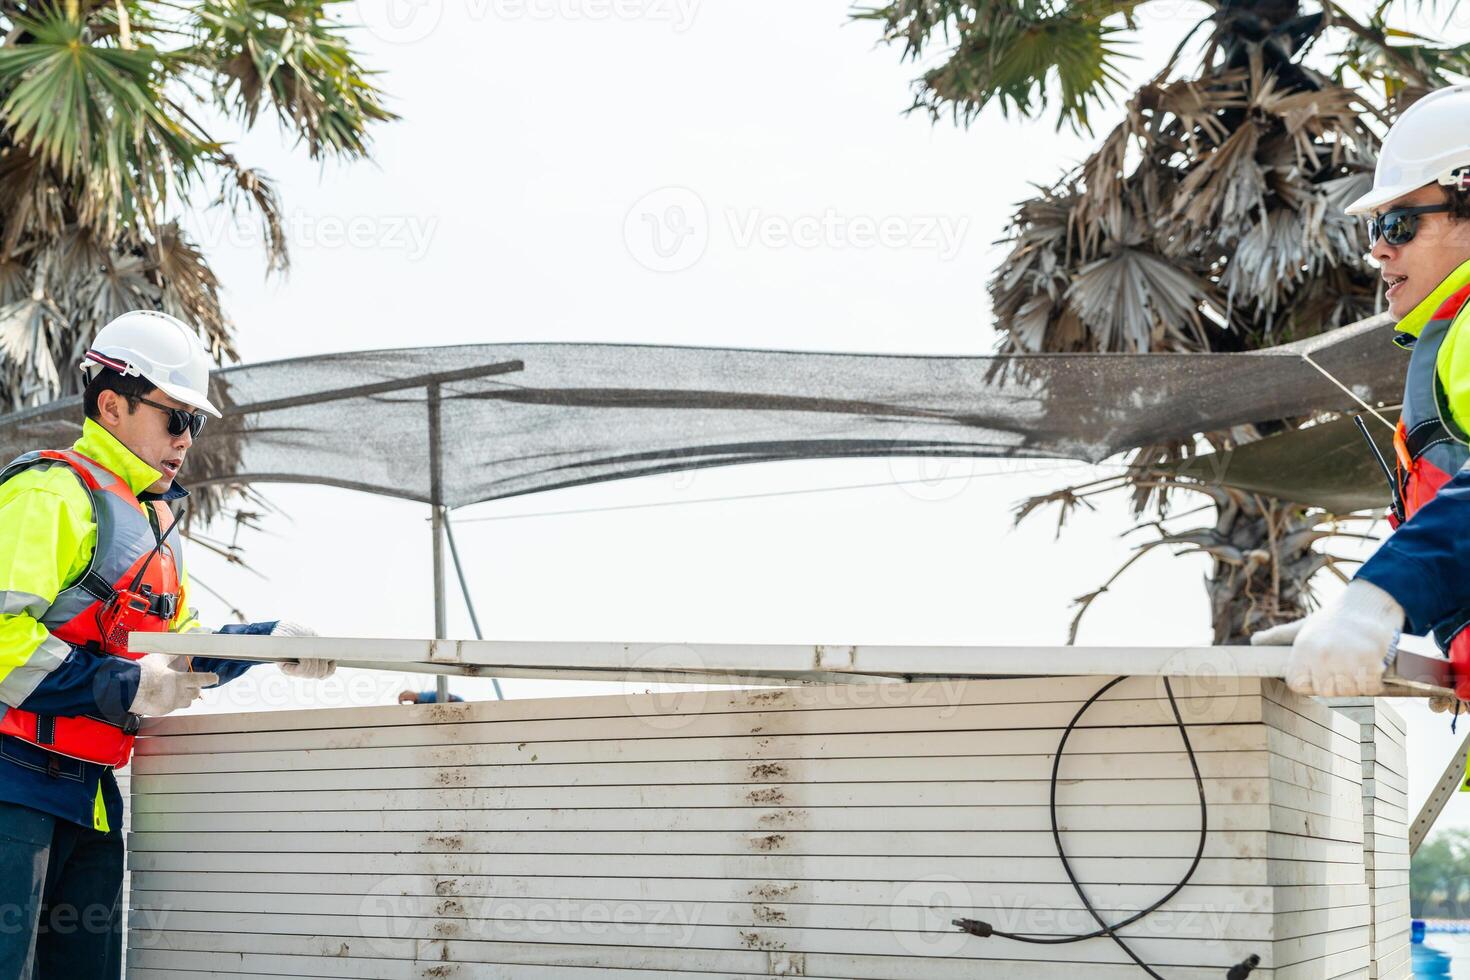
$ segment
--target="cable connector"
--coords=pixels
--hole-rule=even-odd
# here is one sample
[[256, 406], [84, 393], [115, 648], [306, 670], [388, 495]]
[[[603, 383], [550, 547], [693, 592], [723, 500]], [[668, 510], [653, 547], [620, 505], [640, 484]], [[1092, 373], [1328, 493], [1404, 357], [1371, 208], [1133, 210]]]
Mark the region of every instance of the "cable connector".
[[1227, 980], [1245, 980], [1261, 964], [1259, 955], [1252, 954], [1243, 961], [1230, 969], [1227, 974]]
[[964, 932], [983, 938], [990, 937], [993, 933], [993, 928], [988, 922], [966, 918], [953, 919], [951, 923]]

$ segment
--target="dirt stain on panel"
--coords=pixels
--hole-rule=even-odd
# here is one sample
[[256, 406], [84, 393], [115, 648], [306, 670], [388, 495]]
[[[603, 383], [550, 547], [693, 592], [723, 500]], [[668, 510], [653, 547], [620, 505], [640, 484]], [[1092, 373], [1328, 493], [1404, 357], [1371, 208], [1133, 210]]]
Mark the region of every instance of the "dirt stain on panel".
[[464, 716], [468, 713], [469, 705], [453, 703], [440, 705], [436, 704], [428, 705], [428, 721], [432, 723], [450, 723], [464, 720]]
[[787, 921], [787, 913], [783, 911], [761, 903], [752, 904], [752, 914], [759, 922], [770, 924], [783, 923]]
[[758, 932], [753, 931], [749, 932], [741, 931], [738, 933], [742, 945], [749, 949], [772, 951], [784, 950], [786, 946], [784, 942], [765, 936]]
[[788, 827], [805, 825], [808, 821], [808, 814], [806, 810], [786, 809], [770, 811], [760, 816], [759, 823], [766, 826], [777, 826]]

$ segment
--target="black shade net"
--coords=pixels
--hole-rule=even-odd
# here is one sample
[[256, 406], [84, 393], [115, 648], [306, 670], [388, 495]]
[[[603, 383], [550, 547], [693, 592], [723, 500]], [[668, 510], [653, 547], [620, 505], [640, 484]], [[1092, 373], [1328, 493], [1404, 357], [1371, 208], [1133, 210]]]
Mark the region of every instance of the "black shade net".
[[[814, 458], [913, 456], [1104, 459], [1124, 450], [1252, 423], [1356, 409], [1354, 399], [1302, 358], [1305, 353], [1359, 397], [1375, 405], [1399, 402], [1406, 354], [1391, 345], [1387, 320], [1352, 325], [1297, 344], [1237, 354], [1073, 354], [966, 357], [904, 356], [567, 343], [500, 344], [339, 353], [233, 367], [215, 373], [214, 390], [226, 418], [210, 424], [186, 464], [186, 484], [290, 482], [326, 484], [453, 507], [583, 484], [710, 466]], [[71, 444], [80, 426], [80, 399], [71, 398], [0, 418], [0, 455]], [[1290, 473], [1273, 474], [1270, 460], [1252, 474], [1254, 489], [1291, 497]], [[1229, 483], [1229, 465], [1210, 477]], [[1288, 452], [1280, 464], [1308, 462]]]

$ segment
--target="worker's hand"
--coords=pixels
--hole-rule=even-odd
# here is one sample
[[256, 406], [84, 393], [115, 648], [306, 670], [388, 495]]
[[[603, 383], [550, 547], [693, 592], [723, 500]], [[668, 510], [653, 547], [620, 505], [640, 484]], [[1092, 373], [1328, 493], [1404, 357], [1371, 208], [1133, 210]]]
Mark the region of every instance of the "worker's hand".
[[282, 673], [289, 676], [307, 680], [320, 680], [329, 677], [335, 672], [336, 664], [333, 660], [315, 658], [280, 663], [280, 668]]
[[[307, 680], [319, 680], [331, 676], [337, 667], [334, 660], [314, 658], [280, 663], [281, 673], [289, 676]], [[298, 623], [282, 620], [271, 631], [271, 636], [288, 636], [301, 637], [318, 635], [313, 629]]]
[[1290, 639], [1292, 646], [1286, 674], [1287, 685], [1298, 694], [1331, 697], [1376, 695], [1383, 691], [1382, 677], [1391, 653], [1395, 652], [1405, 612], [1389, 593], [1365, 580], [1355, 578], [1337, 601], [1300, 621], [1279, 626], [1252, 636], [1251, 642], [1256, 645], [1284, 645]]
[[1427, 699], [1428, 706], [1433, 713], [1442, 713], [1452, 710], [1455, 706], [1457, 698], [1447, 695], [1441, 696], [1432, 696]]
[[1249, 641], [1251, 645], [1262, 646], [1292, 646], [1308, 618], [1304, 618], [1271, 627], [1251, 634]]
[[140, 669], [140, 682], [135, 696], [128, 709], [133, 714], [156, 717], [186, 707], [201, 696], [201, 689], [219, 683], [217, 674], [182, 672], [172, 669], [168, 655], [148, 654], [136, 661]]
[[399, 693], [397, 700], [400, 705], [405, 704], [417, 704], [420, 700], [417, 692], [410, 690], [405, 690]]

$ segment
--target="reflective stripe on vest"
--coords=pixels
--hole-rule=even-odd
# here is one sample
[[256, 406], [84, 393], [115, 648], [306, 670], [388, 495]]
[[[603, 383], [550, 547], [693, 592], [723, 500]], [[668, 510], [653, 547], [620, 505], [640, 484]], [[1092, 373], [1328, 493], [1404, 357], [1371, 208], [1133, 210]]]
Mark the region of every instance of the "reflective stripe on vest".
[[[182, 567], [179, 536], [175, 532], [149, 561], [159, 538], [145, 507], [151, 507], [159, 529], [172, 529], [171, 511], [162, 501], [140, 502], [124, 480], [100, 464], [74, 451], [35, 451], [21, 456], [0, 472], [0, 484], [32, 466], [67, 465], [87, 489], [97, 530], [95, 547], [87, 569], [78, 580], [62, 590], [38, 619], [54, 637], [101, 654], [138, 660], [119, 639], [102, 636], [102, 609], [117, 590], [129, 589], [140, 567], [148, 562], [141, 582], [160, 598], [158, 611], [150, 610], [133, 629], [145, 632], [167, 632], [180, 591], [178, 570]], [[59, 754], [111, 766], [125, 765], [130, 757], [135, 736], [98, 717], [49, 717], [10, 707], [0, 719], [0, 734], [16, 737]]]
[[1470, 458], [1470, 448], [1454, 439], [1442, 423], [1437, 398], [1436, 372], [1440, 349], [1470, 295], [1470, 286], [1466, 286], [1451, 296], [1425, 325], [1413, 347], [1405, 383], [1404, 398], [1397, 439], [1400, 484], [1403, 490], [1406, 517], [1410, 516], [1431, 499], [1438, 491]]

